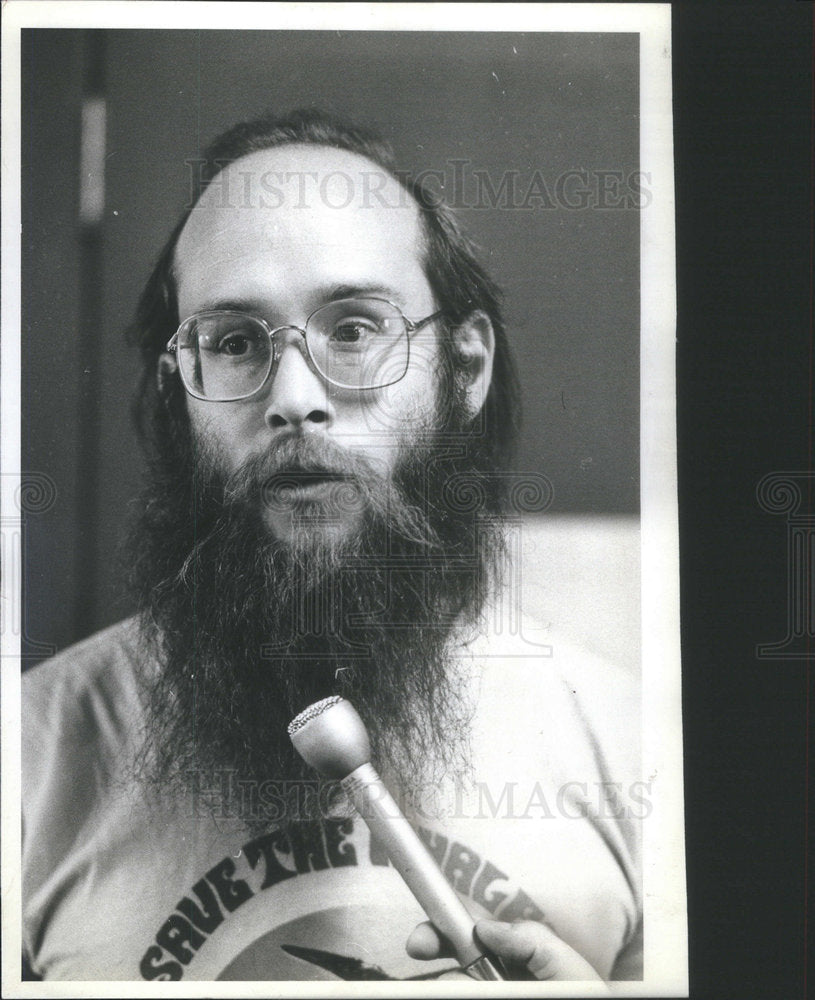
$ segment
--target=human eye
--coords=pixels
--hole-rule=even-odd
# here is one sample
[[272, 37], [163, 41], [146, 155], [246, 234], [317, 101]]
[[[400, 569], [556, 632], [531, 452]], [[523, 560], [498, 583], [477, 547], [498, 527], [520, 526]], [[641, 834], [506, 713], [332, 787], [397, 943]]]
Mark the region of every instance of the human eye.
[[234, 357], [245, 356], [251, 353], [257, 347], [255, 338], [243, 332], [234, 332], [226, 335], [221, 338], [217, 345], [216, 350], [218, 354]]
[[357, 347], [367, 346], [380, 332], [378, 323], [371, 318], [350, 316], [341, 319], [336, 322], [331, 330], [330, 339], [331, 343], [338, 346]]
[[231, 316], [227, 317], [221, 316], [216, 319], [212, 318], [209, 323], [202, 323], [198, 331], [199, 347], [214, 360], [251, 360], [264, 352], [265, 331], [249, 317]]

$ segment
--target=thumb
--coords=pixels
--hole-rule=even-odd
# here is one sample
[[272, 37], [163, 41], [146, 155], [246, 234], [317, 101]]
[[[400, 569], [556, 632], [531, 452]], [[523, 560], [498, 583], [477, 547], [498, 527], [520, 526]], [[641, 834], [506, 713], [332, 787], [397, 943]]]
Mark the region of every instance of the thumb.
[[410, 957], [423, 960], [430, 960], [442, 957], [455, 957], [452, 947], [430, 922], [426, 921], [419, 924], [412, 931], [406, 943], [406, 951]]
[[493, 920], [479, 920], [475, 928], [477, 937], [486, 948], [510, 963], [524, 966], [539, 980], [602, 980], [593, 967], [545, 924], [532, 921], [524, 921], [512, 924]]

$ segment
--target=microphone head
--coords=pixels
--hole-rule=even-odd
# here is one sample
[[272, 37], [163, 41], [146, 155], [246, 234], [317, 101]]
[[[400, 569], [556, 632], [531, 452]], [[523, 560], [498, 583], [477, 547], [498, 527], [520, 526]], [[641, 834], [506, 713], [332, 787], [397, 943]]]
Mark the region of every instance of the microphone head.
[[351, 703], [339, 696], [333, 696], [314, 703], [296, 716], [288, 725], [288, 733], [295, 748], [303, 759], [322, 776], [334, 780], [341, 780], [361, 765], [370, 761], [370, 742], [363, 722]]

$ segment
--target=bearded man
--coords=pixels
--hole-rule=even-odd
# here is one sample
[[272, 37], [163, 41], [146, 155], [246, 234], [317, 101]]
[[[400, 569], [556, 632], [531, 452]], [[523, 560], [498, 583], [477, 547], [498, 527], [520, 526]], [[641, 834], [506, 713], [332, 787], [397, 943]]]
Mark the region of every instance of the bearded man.
[[136, 409], [151, 463], [128, 551], [139, 613], [26, 674], [24, 712], [24, 947], [32, 972], [47, 979], [170, 980], [420, 979], [463, 974], [378, 845], [335, 785], [319, 782], [292, 750], [286, 724], [313, 701], [338, 693], [353, 702], [370, 732], [377, 768], [476, 921], [477, 939], [521, 974], [551, 979], [637, 978], [641, 938], [636, 825], [619, 792], [639, 776], [631, 761], [636, 724], [613, 671], [551, 634], [539, 650], [495, 627], [505, 560], [502, 541], [518, 417], [517, 388], [497, 293], [448, 209], [427, 188], [396, 171], [387, 149], [373, 134], [314, 111], [240, 124], [214, 142], [199, 165], [196, 195], [170, 238], [143, 293], [133, 331], [145, 364]]

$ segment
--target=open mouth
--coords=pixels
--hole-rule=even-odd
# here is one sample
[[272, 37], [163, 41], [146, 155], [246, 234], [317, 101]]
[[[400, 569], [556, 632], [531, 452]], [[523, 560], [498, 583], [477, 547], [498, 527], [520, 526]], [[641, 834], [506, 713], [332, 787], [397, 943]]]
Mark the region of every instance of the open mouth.
[[274, 509], [289, 509], [298, 502], [309, 501], [320, 502], [349, 500], [350, 488], [353, 478], [345, 474], [328, 470], [308, 470], [291, 468], [277, 473], [268, 480], [264, 487], [263, 493], [265, 504]]

